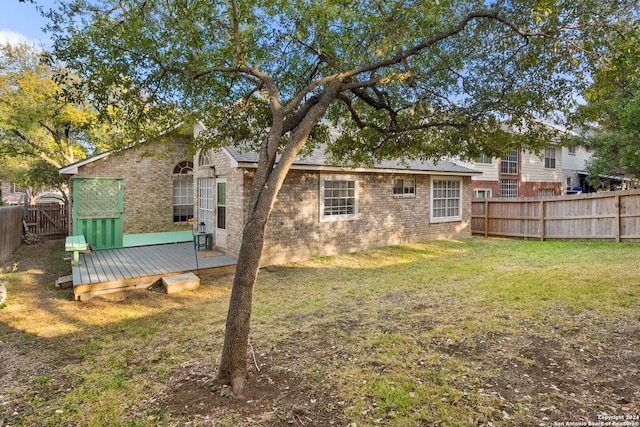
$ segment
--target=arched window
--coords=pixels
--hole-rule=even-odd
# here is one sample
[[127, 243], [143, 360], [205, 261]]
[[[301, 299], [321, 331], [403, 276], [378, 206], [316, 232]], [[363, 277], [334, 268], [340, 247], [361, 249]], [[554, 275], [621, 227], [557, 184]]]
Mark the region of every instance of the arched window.
[[193, 200], [193, 162], [189, 161], [182, 161], [175, 166], [173, 170], [173, 201], [174, 209], [173, 222], [185, 222], [193, 218], [194, 201]]
[[200, 155], [199, 162], [199, 166], [209, 166], [213, 164], [213, 155], [211, 151], [212, 150], [202, 150]]
[[186, 174], [190, 174], [193, 173], [193, 163], [194, 162], [185, 160], [179, 163], [174, 167], [173, 172], [174, 175]]

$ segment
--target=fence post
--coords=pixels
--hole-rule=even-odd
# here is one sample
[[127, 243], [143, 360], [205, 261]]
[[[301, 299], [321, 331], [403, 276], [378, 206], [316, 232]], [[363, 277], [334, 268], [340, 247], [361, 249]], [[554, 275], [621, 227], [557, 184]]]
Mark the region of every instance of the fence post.
[[488, 237], [488, 233], [489, 221], [488, 217], [489, 215], [489, 202], [486, 198], [485, 201], [485, 213], [484, 224], [485, 238]]
[[620, 234], [621, 224], [621, 202], [620, 195], [616, 193], [615, 197], [616, 217], [616, 241], [618, 244], [621, 240]]
[[545, 241], [545, 202], [544, 200], [540, 200], [540, 231], [541, 241]]

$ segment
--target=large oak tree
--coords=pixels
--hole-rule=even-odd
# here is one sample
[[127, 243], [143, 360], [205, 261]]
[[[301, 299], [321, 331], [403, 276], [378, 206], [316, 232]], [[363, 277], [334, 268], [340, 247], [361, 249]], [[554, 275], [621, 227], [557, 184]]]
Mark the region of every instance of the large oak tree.
[[51, 12], [56, 52], [64, 63], [86, 77], [96, 102], [105, 107], [115, 102], [126, 113], [123, 124], [132, 131], [153, 133], [181, 122], [201, 121], [208, 130], [197, 143], [209, 147], [231, 144], [242, 145], [259, 151], [259, 162], [253, 181], [230, 303], [218, 380], [231, 385], [235, 393], [241, 393], [247, 379], [247, 351], [254, 284], [257, 276], [267, 221], [280, 188], [296, 156], [321, 142], [328, 143], [328, 153], [343, 161], [364, 164], [387, 158], [438, 159], [448, 156], [475, 158], [482, 154], [499, 155], [519, 146], [538, 150], [554, 135], [540, 120], [555, 120], [574, 105], [574, 94], [588, 73], [591, 57], [607, 52], [600, 42], [611, 35], [610, 29], [627, 18], [628, 4], [588, 0], [514, 0], [490, 2], [479, 0], [217, 0], [63, 0], [61, 9]]

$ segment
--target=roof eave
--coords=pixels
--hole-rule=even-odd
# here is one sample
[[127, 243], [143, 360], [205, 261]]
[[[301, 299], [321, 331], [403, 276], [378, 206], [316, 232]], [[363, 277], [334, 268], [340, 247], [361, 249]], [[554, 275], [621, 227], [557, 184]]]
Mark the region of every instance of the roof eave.
[[[373, 168], [357, 167], [357, 168], [333, 166], [319, 165], [309, 165], [293, 164], [290, 169], [293, 170], [302, 170], [326, 172], [345, 172], [398, 174], [434, 175], [455, 176], [470, 176], [481, 175], [483, 172], [470, 170], [468, 171], [450, 171], [428, 170], [385, 168]], [[258, 164], [255, 162], [238, 162], [236, 167], [250, 169], [256, 169]]]
[[109, 151], [83, 160], [61, 168], [58, 171], [60, 175], [66, 176], [70, 176], [78, 174], [79, 168], [108, 156], [113, 152]]

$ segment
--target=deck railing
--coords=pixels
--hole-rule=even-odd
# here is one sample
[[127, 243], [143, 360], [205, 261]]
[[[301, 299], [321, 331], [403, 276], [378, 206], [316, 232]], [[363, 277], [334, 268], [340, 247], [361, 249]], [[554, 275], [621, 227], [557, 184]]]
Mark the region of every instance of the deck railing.
[[537, 239], [579, 239], [640, 242], [640, 190], [623, 191], [561, 196], [550, 198], [507, 198], [473, 199], [472, 204], [472, 233], [487, 236], [498, 236]]

